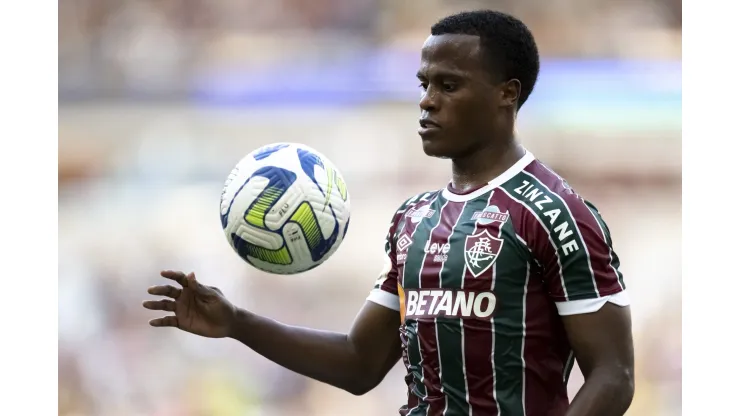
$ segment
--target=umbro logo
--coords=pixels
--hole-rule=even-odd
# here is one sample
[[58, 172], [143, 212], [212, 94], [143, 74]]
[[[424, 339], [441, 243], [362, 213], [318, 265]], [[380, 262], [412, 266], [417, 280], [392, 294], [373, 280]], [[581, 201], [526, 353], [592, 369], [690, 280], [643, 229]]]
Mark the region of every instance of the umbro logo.
[[412, 240], [407, 234], [403, 234], [397, 241], [396, 245], [397, 251], [398, 252], [404, 251], [412, 244]]

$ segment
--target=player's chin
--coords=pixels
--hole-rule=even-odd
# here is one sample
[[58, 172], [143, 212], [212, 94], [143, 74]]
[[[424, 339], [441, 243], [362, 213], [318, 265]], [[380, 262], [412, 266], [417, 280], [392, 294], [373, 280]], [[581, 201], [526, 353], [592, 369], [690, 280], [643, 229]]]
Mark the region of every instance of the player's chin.
[[447, 143], [444, 139], [437, 138], [431, 139], [422, 137], [422, 145], [424, 153], [429, 156], [439, 158], [447, 159], [452, 157], [452, 152]]

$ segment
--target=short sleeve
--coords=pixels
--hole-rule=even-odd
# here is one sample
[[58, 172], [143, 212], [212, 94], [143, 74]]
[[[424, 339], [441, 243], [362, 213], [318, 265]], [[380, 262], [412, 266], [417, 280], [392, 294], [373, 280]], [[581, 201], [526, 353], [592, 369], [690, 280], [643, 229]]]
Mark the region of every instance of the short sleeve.
[[547, 241], [541, 241], [538, 245], [537, 260], [543, 268], [543, 277], [551, 297], [556, 305], [560, 315], [571, 315], [595, 312], [608, 302], [627, 307], [630, 302], [621, 272], [619, 259], [613, 248], [610, 232], [601, 215], [595, 207], [575, 194], [560, 195], [562, 209], [545, 212], [543, 224], [547, 227]]
[[386, 235], [384, 248], [385, 254], [383, 267], [373, 288], [367, 298], [367, 300], [394, 310], [400, 311], [400, 301], [398, 289], [398, 268], [395, 256], [395, 238], [398, 213], [392, 222], [387, 235]]

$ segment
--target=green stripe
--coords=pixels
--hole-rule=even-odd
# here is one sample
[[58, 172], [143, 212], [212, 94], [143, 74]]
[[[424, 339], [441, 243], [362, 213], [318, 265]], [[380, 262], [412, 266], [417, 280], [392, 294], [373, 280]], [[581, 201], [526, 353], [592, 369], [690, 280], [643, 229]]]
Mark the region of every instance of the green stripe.
[[475, 230], [476, 222], [471, 219], [473, 214], [478, 211], [482, 211], [488, 204], [490, 193], [485, 194], [468, 202], [464, 208], [457, 226], [454, 233], [450, 239], [450, 247], [447, 261], [444, 263], [441, 275], [442, 287], [451, 288], [458, 288], [462, 287], [465, 268], [465, 247], [466, 237], [472, 234]]
[[[393, 242], [397, 240], [404, 228], [405, 224], [403, 216], [409, 205], [409, 204], [423, 196], [429, 195], [428, 191], [427, 193], [418, 194], [408, 199], [399, 207], [391, 218], [391, 222], [388, 227], [388, 233], [386, 234], [384, 248], [386, 256], [391, 256], [392, 241]], [[378, 280], [374, 286], [374, 289], [381, 289], [382, 281]], [[398, 214], [402, 217], [397, 218]], [[395, 223], [395, 229], [393, 228]]]
[[[413, 242], [407, 252], [407, 257], [403, 272], [403, 289], [420, 289], [420, 273], [424, 259], [424, 249], [433, 229], [440, 221], [443, 201], [438, 194], [429, 206], [434, 212], [430, 218], [422, 218], [413, 233], [412, 238]], [[412, 393], [417, 395], [420, 399], [426, 396], [427, 390], [423, 383], [424, 378], [417, 321], [408, 319], [405, 326], [405, 334], [407, 338], [407, 351], [409, 363], [409, 372], [413, 374], [414, 386]], [[418, 410], [424, 409], [424, 415], [429, 405], [421, 402], [417, 409], [408, 415], [416, 415]]]
[[584, 200], [584, 202], [591, 211], [596, 219], [604, 235], [604, 237], [610, 251], [610, 265], [617, 274], [619, 283], [622, 288], [626, 288], [622, 274], [620, 270], [620, 261], [616, 253], [613, 249], [613, 245], [610, 230], [600, 214], [597, 208], [589, 202]]
[[408, 372], [412, 374], [413, 378], [413, 386], [410, 394], [416, 395], [419, 399], [420, 404], [409, 413], [408, 416], [420, 414], [426, 414], [427, 404], [421, 402], [421, 398], [425, 397], [427, 392], [425, 385], [423, 383], [423, 371], [421, 363], [420, 349], [418, 335], [418, 325], [416, 320], [407, 320], [404, 326], [405, 335], [407, 339], [407, 352], [409, 364], [408, 368]]
[[540, 220], [545, 225], [558, 256], [567, 300], [574, 300], [591, 298], [598, 296], [587, 248], [578, 230], [576, 222], [562, 199], [543, 184], [538, 179], [523, 171], [501, 186], [511, 197], [528, 207]]
[[[525, 303], [524, 295], [529, 271], [526, 262], [519, 257], [518, 250], [518, 242], [508, 238], [504, 238], [503, 248], [496, 262], [495, 287], [497, 303], [497, 310], [494, 321], [494, 351], [495, 385], [496, 397], [499, 409], [499, 414], [510, 416], [524, 415], [522, 400], [523, 382], [523, 369], [522, 348], [524, 335]], [[503, 228], [513, 228], [511, 222], [507, 222]], [[513, 235], [513, 229], [503, 230], [509, 235]], [[522, 266], [517, 268], [509, 267], [514, 264]]]
[[432, 229], [440, 223], [441, 215], [441, 210], [444, 202], [442, 198], [437, 197], [430, 205], [430, 209], [434, 211], [430, 218], [422, 218], [413, 233], [412, 238], [413, 242], [408, 249], [404, 270], [403, 283], [405, 289], [416, 289], [420, 288], [420, 271], [423, 266], [424, 256], [424, 248], [431, 235]]
[[438, 343], [438, 354], [441, 368], [440, 377], [442, 389], [446, 396], [447, 415], [467, 415], [469, 411], [469, 406], [466, 400], [467, 392], [463, 370], [463, 361], [464, 353], [462, 339], [462, 320], [457, 318], [438, 317], [436, 321], [436, 327]]
[[[462, 319], [439, 317], [437, 321], [437, 331], [440, 366], [443, 370], [442, 387], [447, 396], [447, 415], [468, 415], [470, 410], [466, 397], [468, 392], [465, 378], [464, 355], [462, 333]], [[447, 260], [444, 264], [441, 274], [442, 287], [451, 288], [462, 288], [465, 266], [464, 252], [466, 237], [475, 230], [475, 222], [471, 220], [473, 213], [486, 208], [490, 192], [480, 197], [466, 203], [450, 241], [450, 248]]]

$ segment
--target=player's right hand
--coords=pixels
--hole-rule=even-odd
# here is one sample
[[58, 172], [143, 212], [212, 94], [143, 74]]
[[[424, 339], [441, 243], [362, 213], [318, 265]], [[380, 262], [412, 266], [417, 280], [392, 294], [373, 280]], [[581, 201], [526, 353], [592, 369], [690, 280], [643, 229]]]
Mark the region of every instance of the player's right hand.
[[176, 327], [184, 331], [210, 338], [219, 338], [229, 336], [237, 311], [236, 307], [224, 297], [223, 293], [217, 288], [203, 285], [197, 282], [194, 273], [186, 274], [179, 271], [166, 270], [161, 272], [161, 276], [179, 283], [180, 288], [169, 285], [153, 286], [148, 289], [148, 294], [167, 297], [171, 299], [150, 300], [142, 302], [145, 309], [173, 312], [175, 314], [151, 320], [150, 325], [156, 327]]

